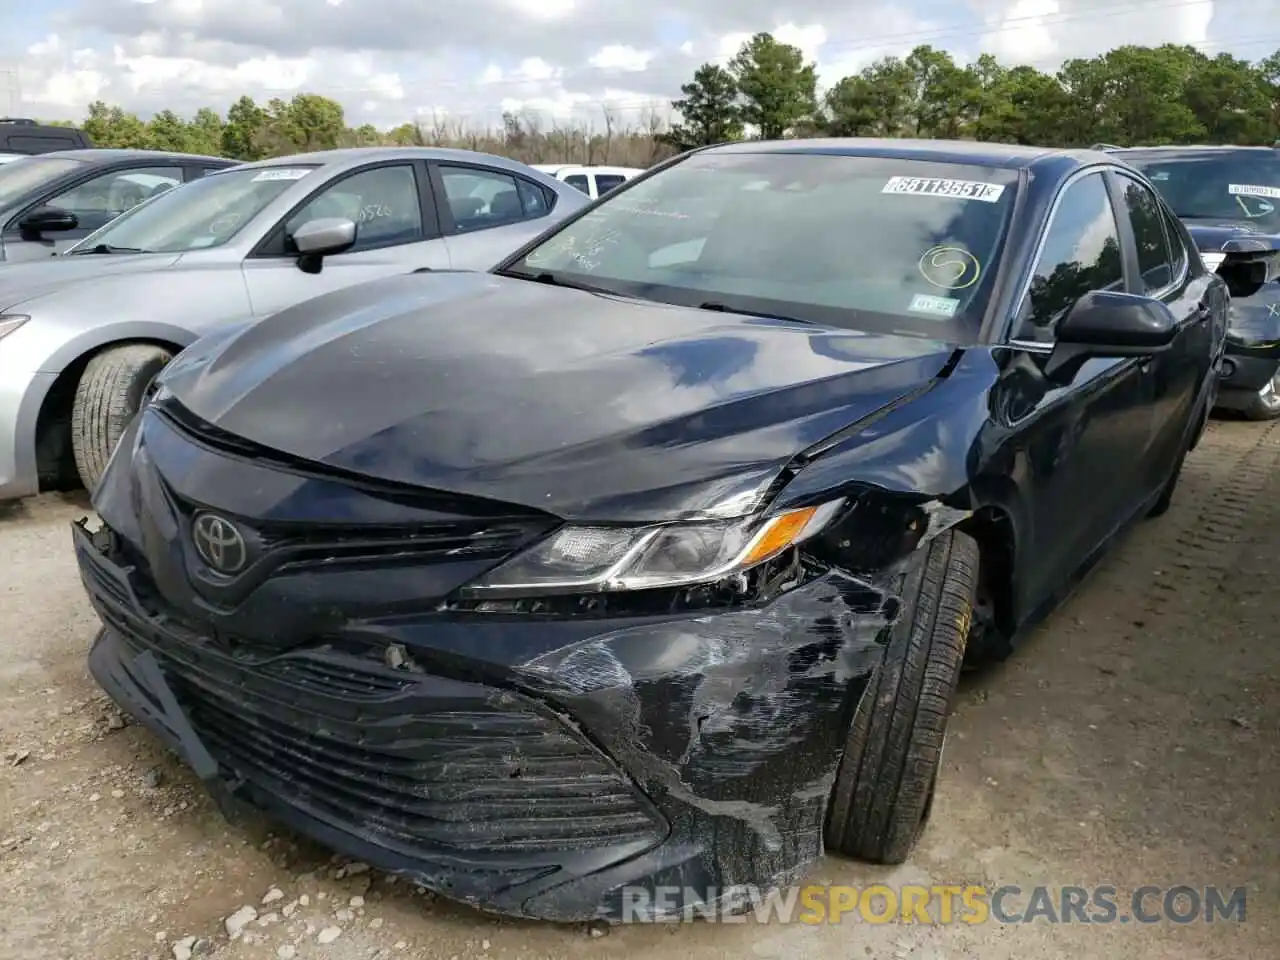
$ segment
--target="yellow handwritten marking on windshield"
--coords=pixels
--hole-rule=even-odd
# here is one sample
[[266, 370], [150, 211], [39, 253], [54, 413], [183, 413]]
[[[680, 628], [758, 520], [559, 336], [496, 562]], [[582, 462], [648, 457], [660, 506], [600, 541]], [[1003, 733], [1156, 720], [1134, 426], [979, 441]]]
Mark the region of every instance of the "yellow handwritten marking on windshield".
[[932, 248], [924, 253], [918, 263], [919, 271], [926, 281], [939, 288], [950, 290], [961, 290], [973, 286], [981, 276], [981, 264], [975, 256], [960, 246], [940, 245]]

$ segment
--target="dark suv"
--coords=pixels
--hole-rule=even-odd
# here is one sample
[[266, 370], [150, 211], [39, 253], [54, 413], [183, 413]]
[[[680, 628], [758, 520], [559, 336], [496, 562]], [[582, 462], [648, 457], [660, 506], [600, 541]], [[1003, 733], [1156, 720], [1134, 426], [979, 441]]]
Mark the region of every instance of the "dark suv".
[[1236, 410], [1254, 420], [1270, 420], [1280, 417], [1280, 161], [1280, 149], [1273, 147], [1213, 146], [1170, 146], [1162, 147], [1110, 148], [1109, 152], [1143, 172], [1190, 231], [1207, 266], [1227, 278], [1232, 295], [1227, 354], [1223, 365], [1218, 407]]
[[0, 117], [0, 154], [36, 155], [61, 150], [90, 148], [94, 146], [87, 134], [78, 128], [39, 124], [33, 119]]

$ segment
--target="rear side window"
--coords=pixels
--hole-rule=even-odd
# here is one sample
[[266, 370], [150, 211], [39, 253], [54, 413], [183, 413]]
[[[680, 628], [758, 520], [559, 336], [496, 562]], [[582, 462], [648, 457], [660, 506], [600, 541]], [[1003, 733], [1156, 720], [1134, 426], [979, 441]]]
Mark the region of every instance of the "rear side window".
[[580, 174], [574, 174], [565, 178], [565, 181], [568, 185], [577, 189], [584, 193], [589, 195], [590, 189], [586, 175]]
[[1028, 296], [1022, 309], [1016, 335], [1018, 339], [1052, 343], [1055, 324], [1079, 298], [1094, 290], [1122, 291], [1124, 287], [1121, 247], [1115, 216], [1102, 175], [1096, 172], [1073, 182], [1066, 189], [1047, 231], [1044, 246], [1033, 273]]
[[1167, 288], [1174, 280], [1172, 259], [1160, 204], [1150, 191], [1135, 180], [1121, 176], [1120, 181], [1123, 191], [1126, 211], [1134, 234], [1140, 272], [1145, 293], [1152, 294]]
[[612, 174], [596, 174], [595, 177], [598, 195], [602, 195], [607, 192], [614, 189], [624, 183], [626, 178], [620, 175]]
[[536, 218], [546, 214], [549, 209], [546, 196], [539, 188], [511, 174], [480, 168], [456, 165], [439, 167], [444, 191], [457, 232], [465, 233]]

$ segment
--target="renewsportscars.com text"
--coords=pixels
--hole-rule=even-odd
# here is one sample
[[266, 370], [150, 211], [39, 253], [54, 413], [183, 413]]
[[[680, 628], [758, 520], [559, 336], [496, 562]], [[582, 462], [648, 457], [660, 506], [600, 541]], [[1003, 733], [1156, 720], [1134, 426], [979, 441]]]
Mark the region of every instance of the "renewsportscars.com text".
[[894, 887], [879, 884], [866, 887], [812, 885], [762, 893], [754, 887], [700, 890], [665, 887], [654, 891], [633, 886], [622, 889], [622, 922], [697, 920], [716, 922], [745, 922], [750, 918], [767, 923], [837, 924], [845, 922], [923, 924], [1045, 923], [1052, 924], [1129, 924], [1245, 922], [1247, 893], [1244, 887], [1222, 888], [1214, 886], [1141, 886], [1124, 892], [1112, 885], [1058, 887], [1005, 885], [905, 885]]

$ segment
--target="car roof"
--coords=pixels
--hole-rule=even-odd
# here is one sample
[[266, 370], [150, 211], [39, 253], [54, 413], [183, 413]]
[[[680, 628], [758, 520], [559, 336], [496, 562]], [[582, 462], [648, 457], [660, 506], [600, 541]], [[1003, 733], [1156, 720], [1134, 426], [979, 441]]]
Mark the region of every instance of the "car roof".
[[1280, 151], [1272, 146], [1218, 145], [1159, 145], [1155, 146], [1111, 147], [1107, 152], [1120, 155], [1133, 154], [1218, 154], [1241, 153], [1268, 154], [1280, 157]]
[[43, 158], [61, 158], [103, 163], [143, 159], [144, 160], [193, 160], [224, 165], [236, 165], [238, 161], [222, 157], [140, 149], [83, 148], [53, 151], [32, 156]]
[[505, 167], [531, 169], [527, 164], [496, 155], [461, 149], [438, 147], [410, 147], [368, 147], [342, 148], [270, 158], [245, 164], [246, 167], [292, 166], [311, 164], [327, 166], [332, 165], [352, 165], [378, 159], [388, 160], [413, 159], [466, 162], [472, 163], [481, 160]]
[[974, 141], [881, 138], [818, 138], [812, 139], [765, 141], [742, 141], [705, 148], [708, 153], [797, 153], [930, 161], [1012, 169], [1021, 169], [1042, 166], [1080, 166], [1109, 160], [1108, 153], [1100, 150], [1052, 148]]
[[1276, 151], [1276, 146], [1254, 145], [1200, 144], [1189, 144], [1175, 145], [1166, 144], [1162, 145], [1134, 145], [1126, 147], [1110, 147], [1109, 152], [1148, 151], [1182, 151], [1186, 150], [1207, 151]]

